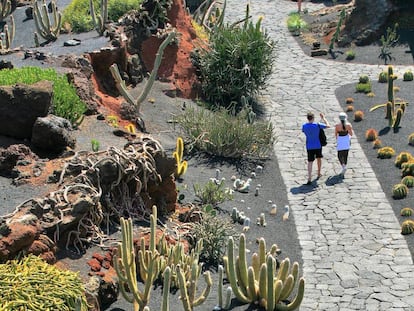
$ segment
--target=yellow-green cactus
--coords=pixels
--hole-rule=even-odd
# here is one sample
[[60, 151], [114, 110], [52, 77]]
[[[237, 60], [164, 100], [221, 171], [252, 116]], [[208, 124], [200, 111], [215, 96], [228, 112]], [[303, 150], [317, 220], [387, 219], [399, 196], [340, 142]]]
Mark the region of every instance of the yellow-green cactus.
[[178, 136], [176, 143], [176, 149], [173, 153], [173, 157], [175, 158], [176, 162], [176, 170], [175, 174], [177, 178], [181, 176], [186, 172], [188, 165], [187, 161], [183, 160], [184, 143], [182, 138]]
[[55, 41], [58, 37], [60, 33], [62, 18], [61, 14], [58, 10], [56, 4], [54, 0], [51, 1], [52, 14], [53, 18], [53, 24], [50, 20], [48, 11], [48, 7], [45, 0], [40, 0], [42, 1], [35, 0], [33, 10], [33, 16], [35, 23], [38, 35], [39, 35], [47, 41]]

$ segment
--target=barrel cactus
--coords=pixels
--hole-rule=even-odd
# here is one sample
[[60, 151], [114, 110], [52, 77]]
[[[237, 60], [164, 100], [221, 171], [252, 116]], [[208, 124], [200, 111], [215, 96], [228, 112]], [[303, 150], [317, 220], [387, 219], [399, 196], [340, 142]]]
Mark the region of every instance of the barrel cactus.
[[401, 181], [401, 183], [405, 184], [408, 188], [410, 188], [414, 187], [414, 176], [408, 175], [404, 177], [403, 177]]
[[395, 154], [395, 150], [391, 147], [387, 146], [379, 149], [377, 155], [378, 153], [378, 158], [383, 159], [388, 159], [394, 156]]
[[401, 165], [406, 162], [407, 162], [414, 158], [410, 152], [402, 151], [404, 152], [400, 152], [400, 153], [397, 157], [396, 162], [395, 160], [395, 165], [399, 168], [401, 168]]
[[404, 72], [403, 77], [403, 81], [413, 81], [413, 74], [411, 70], [408, 70]]
[[409, 176], [414, 176], [414, 160], [409, 160], [411, 161], [406, 162], [401, 165], [402, 173], [402, 177]]
[[409, 135], [408, 140], [409, 145], [414, 146], [414, 133], [413, 133]]
[[374, 140], [372, 144], [373, 144], [373, 148], [375, 149], [379, 149], [382, 148], [382, 141], [378, 138]]
[[371, 128], [367, 130], [366, 131], [365, 136], [367, 141], [374, 141], [378, 138], [378, 134], [377, 130], [376, 130], [372, 128]]
[[363, 111], [359, 110], [357, 110], [356, 112], [355, 110], [354, 117], [354, 121], [357, 122], [362, 121], [364, 117], [364, 115]]
[[413, 213], [413, 209], [409, 207], [404, 207], [406, 208], [402, 208], [400, 212], [400, 215], [406, 217], [412, 216]]
[[403, 222], [401, 226], [401, 234], [406, 235], [410, 234], [414, 232], [414, 221], [410, 219], [408, 219]]
[[406, 197], [409, 191], [407, 186], [401, 183], [395, 184], [392, 190], [392, 194], [394, 199], [402, 199]]
[[388, 75], [387, 71], [383, 71], [379, 74], [378, 78], [378, 82], [381, 83], [387, 83], [388, 81]]

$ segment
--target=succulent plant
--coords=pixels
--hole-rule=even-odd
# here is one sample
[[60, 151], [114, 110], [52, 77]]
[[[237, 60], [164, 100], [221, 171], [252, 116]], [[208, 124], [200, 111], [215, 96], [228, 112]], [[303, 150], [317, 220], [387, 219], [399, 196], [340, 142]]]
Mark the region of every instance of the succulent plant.
[[62, 16], [57, 7], [55, 0], [51, 0], [51, 8], [53, 19], [53, 24], [52, 24], [48, 14], [48, 6], [45, 0], [40, 0], [42, 1], [35, 0], [33, 10], [33, 17], [35, 21], [37, 31], [34, 36], [39, 35], [47, 41], [55, 41], [58, 37], [60, 33], [62, 20]]
[[350, 112], [354, 111], [354, 107], [351, 103], [350, 105], [347, 105], [346, 110], [346, 112]]
[[414, 133], [411, 133], [408, 138], [408, 144], [412, 146], [414, 146]]
[[184, 143], [182, 138], [181, 137], [177, 137], [176, 144], [176, 149], [173, 153], [173, 156], [176, 162], [176, 167], [175, 176], [178, 178], [183, 175], [187, 171], [188, 163], [186, 160], [183, 160]]
[[402, 173], [402, 177], [409, 176], [409, 175], [414, 176], [414, 160], [412, 160], [407, 162], [406, 162], [401, 165]]
[[364, 115], [363, 111], [359, 110], [357, 110], [356, 112], [355, 110], [354, 117], [354, 121], [358, 122], [363, 120], [364, 116]]
[[394, 199], [402, 199], [406, 197], [408, 193], [408, 188], [405, 184], [399, 183], [395, 185], [394, 184], [392, 191], [392, 195]]
[[378, 153], [378, 158], [383, 159], [388, 159], [394, 156], [395, 154], [395, 150], [391, 147], [387, 146], [379, 149], [377, 155]]
[[388, 73], [387, 71], [383, 71], [379, 74], [378, 78], [378, 82], [381, 83], [386, 83], [388, 80]]
[[402, 216], [407, 217], [412, 216], [413, 212], [414, 212], [412, 208], [408, 207], [405, 207], [401, 209], [400, 214]]
[[413, 81], [414, 76], [413, 75], [412, 71], [410, 70], [408, 70], [404, 72], [403, 77], [403, 81]]
[[347, 99], [346, 97], [345, 103], [348, 105], [350, 105], [354, 103], [354, 98], [350, 97], [348, 97]]
[[368, 83], [369, 81], [369, 77], [366, 75], [361, 75], [359, 78], [359, 83]]
[[368, 129], [367, 128], [365, 135], [367, 141], [374, 141], [378, 138], [378, 134], [377, 130], [376, 130], [372, 128]]
[[408, 219], [403, 222], [401, 226], [401, 234], [406, 235], [410, 234], [414, 232], [414, 221], [410, 219]]
[[10, 52], [12, 43], [14, 39], [15, 31], [15, 24], [13, 15], [10, 15], [10, 25], [6, 24], [3, 27], [3, 31], [4, 37], [0, 38], [0, 55], [2, 54], [6, 54]]
[[398, 168], [401, 168], [401, 165], [404, 163], [409, 161], [413, 159], [413, 157], [411, 153], [410, 152], [402, 151], [404, 152], [400, 152], [396, 159], [395, 164]]
[[10, 0], [0, 0], [0, 22], [1, 22], [11, 14], [12, 10], [12, 5]]
[[402, 177], [401, 183], [402, 183], [408, 187], [409, 188], [410, 188], [414, 187], [414, 176], [409, 175]]
[[374, 140], [372, 144], [373, 144], [373, 148], [376, 149], [382, 148], [382, 141], [378, 138]]

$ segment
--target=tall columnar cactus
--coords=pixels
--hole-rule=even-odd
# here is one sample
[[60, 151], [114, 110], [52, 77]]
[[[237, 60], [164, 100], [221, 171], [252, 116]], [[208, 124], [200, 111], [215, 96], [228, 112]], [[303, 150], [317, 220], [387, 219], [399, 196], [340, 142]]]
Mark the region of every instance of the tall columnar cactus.
[[42, 1], [34, 0], [33, 15], [35, 22], [38, 35], [39, 35], [47, 41], [55, 41], [58, 37], [60, 33], [62, 18], [61, 13], [58, 11], [55, 0], [51, 1], [52, 14], [53, 18], [53, 23], [51, 23], [48, 12], [48, 7], [45, 0], [40, 0]]
[[134, 307], [134, 311], [138, 311], [143, 310], [149, 301], [152, 285], [158, 274], [158, 267], [159, 265], [156, 256], [153, 257], [147, 269], [147, 278], [144, 284], [144, 290], [140, 291], [138, 284], [136, 270], [135, 251], [133, 242], [132, 219], [127, 220], [120, 218], [121, 224], [122, 242], [118, 244], [116, 255], [114, 259], [114, 265], [119, 281], [121, 293], [128, 302], [133, 303]]
[[95, 29], [101, 37], [103, 35], [106, 29], [105, 26], [108, 21], [108, 1], [106, 0], [101, 0], [100, 3], [100, 14], [96, 14], [95, 8], [94, 7], [93, 0], [90, 0], [90, 12]]
[[340, 12], [339, 19], [335, 32], [332, 37], [330, 43], [329, 48], [329, 50], [331, 53], [334, 47], [334, 44], [338, 39], [340, 33], [341, 27], [346, 15], [345, 8]]
[[[264, 239], [260, 239], [259, 244], [259, 253], [254, 253], [252, 257], [252, 264], [248, 268], [246, 258], [246, 242], [243, 233], [240, 238], [239, 250], [239, 254], [236, 260], [234, 260], [234, 241], [230, 236], [227, 251], [227, 255], [223, 259], [227, 275], [232, 289], [237, 299], [243, 303], [258, 303], [268, 311], [279, 310], [294, 310], [301, 304], [304, 294], [304, 278], [298, 280], [299, 266], [296, 262], [291, 266], [288, 258], [282, 261], [279, 271], [276, 271], [276, 261], [275, 256], [280, 252], [275, 244], [267, 253]], [[285, 304], [284, 301], [291, 295], [296, 284], [298, 284], [298, 291], [292, 302]]]
[[185, 311], [191, 311], [197, 306], [201, 305], [206, 299], [209, 295], [211, 290], [212, 283], [211, 276], [209, 271], [203, 272], [204, 279], [206, 283], [206, 287], [198, 297], [196, 297], [197, 285], [199, 278], [201, 274], [201, 268], [197, 262], [193, 262], [191, 270], [191, 274], [189, 278], [186, 278], [184, 273], [179, 265], [176, 266], [176, 271], [178, 278], [181, 298]]
[[117, 64], [110, 65], [110, 71], [115, 81], [117, 89], [130, 105], [135, 106], [137, 112], [140, 113], [140, 107], [142, 103], [146, 98], [155, 80], [163, 56], [164, 50], [172, 41], [176, 36], [176, 30], [172, 30], [168, 35], [166, 39], [162, 42], [157, 51], [153, 69], [149, 78], [147, 81], [143, 90], [137, 99], [136, 99], [128, 92], [127, 87], [120, 74]]
[[396, 110], [396, 106], [394, 96], [394, 82], [397, 78], [397, 77], [393, 72], [393, 68], [392, 66], [388, 66], [388, 88], [387, 92], [388, 98], [388, 102], [386, 106], [386, 118], [388, 119], [389, 125], [389, 126], [395, 128], [393, 129], [398, 128], [399, 124], [400, 124], [402, 116], [404, 112], [401, 108]]
[[14, 38], [15, 30], [15, 25], [13, 15], [11, 15], [10, 18], [10, 28], [8, 24], [4, 25], [4, 40], [2, 37], [0, 40], [0, 54], [4, 54], [9, 52], [11, 47], [12, 42]]
[[9, 0], [0, 0], [0, 22], [4, 20], [5, 18], [11, 14], [11, 8], [12, 10], [11, 1]]
[[188, 162], [184, 160], [183, 159], [184, 143], [182, 138], [181, 137], [177, 137], [176, 145], [176, 149], [173, 153], [173, 157], [175, 158], [176, 162], [176, 169], [175, 176], [178, 177], [182, 176], [186, 171], [188, 166]]
[[223, 293], [224, 267], [220, 264], [218, 267], [218, 277], [219, 275], [218, 284], [218, 305], [213, 309], [216, 310], [226, 310], [230, 307], [231, 303], [232, 290], [230, 286], [226, 288], [226, 294], [225, 301], [223, 301]]

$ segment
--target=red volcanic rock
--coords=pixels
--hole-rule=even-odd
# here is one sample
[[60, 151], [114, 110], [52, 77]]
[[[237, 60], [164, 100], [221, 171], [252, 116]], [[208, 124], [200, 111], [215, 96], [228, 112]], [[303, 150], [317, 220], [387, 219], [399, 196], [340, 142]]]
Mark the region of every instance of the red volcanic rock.
[[96, 272], [100, 271], [102, 267], [100, 262], [95, 258], [93, 258], [86, 263], [91, 267], [91, 271]]
[[93, 258], [97, 259], [101, 264], [103, 262], [105, 258], [103, 258], [105, 257], [97, 253], [95, 253], [92, 255], [92, 259]]
[[10, 232], [7, 236], [0, 239], [0, 262], [16, 257], [15, 256], [18, 252], [30, 246], [36, 238], [38, 238], [40, 233], [40, 229], [34, 225], [27, 225], [20, 223], [16, 222], [8, 225]]

